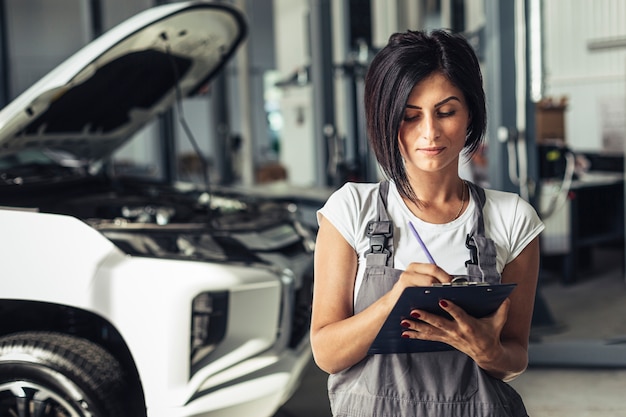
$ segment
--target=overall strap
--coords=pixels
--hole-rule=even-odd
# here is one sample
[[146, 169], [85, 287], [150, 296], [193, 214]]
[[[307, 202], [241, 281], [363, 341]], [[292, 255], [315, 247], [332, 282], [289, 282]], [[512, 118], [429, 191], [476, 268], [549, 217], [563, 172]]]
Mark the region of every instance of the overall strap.
[[389, 218], [386, 208], [386, 202], [389, 189], [389, 181], [385, 180], [379, 183], [379, 191], [377, 201], [377, 211], [376, 220], [369, 221], [366, 227], [366, 235], [369, 239], [370, 245], [369, 249], [365, 252], [366, 262], [366, 266], [393, 266], [393, 252], [394, 248], [393, 241], [393, 223]]
[[493, 240], [485, 236], [485, 230], [483, 212], [483, 208], [486, 202], [486, 198], [484, 189], [468, 181], [467, 183], [471, 194], [476, 203], [476, 208], [473, 213], [474, 219], [474, 226], [472, 232], [466, 236], [466, 246], [470, 251], [470, 259], [465, 263], [467, 268], [468, 275], [477, 279], [483, 282], [496, 283], [500, 283], [501, 277], [497, 269], [496, 258], [496, 248]]

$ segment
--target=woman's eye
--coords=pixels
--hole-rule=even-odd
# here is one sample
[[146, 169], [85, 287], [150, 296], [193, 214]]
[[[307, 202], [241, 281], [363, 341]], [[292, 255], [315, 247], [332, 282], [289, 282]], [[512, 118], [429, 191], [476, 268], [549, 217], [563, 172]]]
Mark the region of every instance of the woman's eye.
[[438, 115], [441, 117], [448, 117], [453, 116], [456, 112], [453, 110], [446, 112], [438, 112]]

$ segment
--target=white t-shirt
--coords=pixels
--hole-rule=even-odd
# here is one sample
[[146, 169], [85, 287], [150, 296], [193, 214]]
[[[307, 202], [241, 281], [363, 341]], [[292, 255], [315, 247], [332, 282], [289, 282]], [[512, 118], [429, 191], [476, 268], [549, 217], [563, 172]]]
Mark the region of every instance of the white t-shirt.
[[[470, 198], [469, 206], [459, 218], [447, 224], [433, 224], [425, 222], [413, 215], [400, 196], [394, 183], [390, 181], [389, 192], [386, 204], [388, 214], [394, 225], [394, 268], [403, 270], [412, 262], [429, 262], [427, 257], [408, 227], [408, 221], [413, 223], [436, 263], [449, 274], [466, 274], [465, 261], [469, 259], [470, 254], [465, 245], [466, 237], [473, 229], [473, 213], [476, 207], [476, 202]], [[506, 264], [515, 259], [530, 242], [544, 229], [544, 225], [531, 205], [516, 194], [493, 190], [485, 190], [486, 202], [483, 208], [483, 214], [485, 225], [485, 234], [495, 242], [497, 253], [497, 268], [500, 273]], [[364, 254], [369, 248], [369, 239], [366, 235], [366, 226], [369, 221], [376, 219], [378, 192], [378, 183], [347, 183], [331, 195], [325, 205], [317, 212], [329, 220], [359, 255], [359, 262], [354, 291], [355, 299], [361, 284], [366, 264]]]

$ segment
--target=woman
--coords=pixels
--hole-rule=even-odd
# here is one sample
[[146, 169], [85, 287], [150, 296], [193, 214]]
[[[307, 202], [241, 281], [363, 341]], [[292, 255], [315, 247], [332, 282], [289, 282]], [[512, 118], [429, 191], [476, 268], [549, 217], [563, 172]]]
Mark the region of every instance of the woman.
[[[347, 183], [332, 195], [318, 214], [319, 228], [315, 258], [315, 278], [311, 340], [316, 365], [329, 374], [329, 395], [333, 416], [527, 416], [521, 397], [506, 382], [524, 372], [528, 362], [527, 348], [539, 266], [539, 235], [544, 227], [533, 208], [515, 194], [483, 189], [459, 177], [460, 153], [470, 156], [482, 146], [486, 124], [485, 100], [479, 63], [470, 45], [461, 36], [439, 30], [430, 33], [411, 31], [392, 35], [387, 45], [373, 59], [365, 80], [365, 103], [368, 132], [372, 148], [387, 180], [377, 184]], [[473, 318], [449, 300], [441, 300], [440, 307], [452, 316], [451, 320], [419, 309], [411, 312], [412, 319], [398, 323], [406, 329], [398, 337], [444, 342], [454, 348], [446, 351], [368, 355], [368, 349], [404, 288], [450, 282], [453, 275], [470, 275], [471, 279], [497, 283], [517, 283], [515, 290], [493, 315], [480, 319]], [[415, 225], [433, 258], [421, 249], [408, 228], [409, 222]]]

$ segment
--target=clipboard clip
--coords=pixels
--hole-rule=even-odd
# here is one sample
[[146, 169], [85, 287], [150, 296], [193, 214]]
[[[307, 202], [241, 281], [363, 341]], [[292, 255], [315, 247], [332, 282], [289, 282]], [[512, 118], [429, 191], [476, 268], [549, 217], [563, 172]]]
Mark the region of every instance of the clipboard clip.
[[459, 282], [436, 283], [431, 284], [434, 287], [458, 287], [479, 286], [488, 286], [492, 285], [487, 282], [477, 281], [463, 281]]

